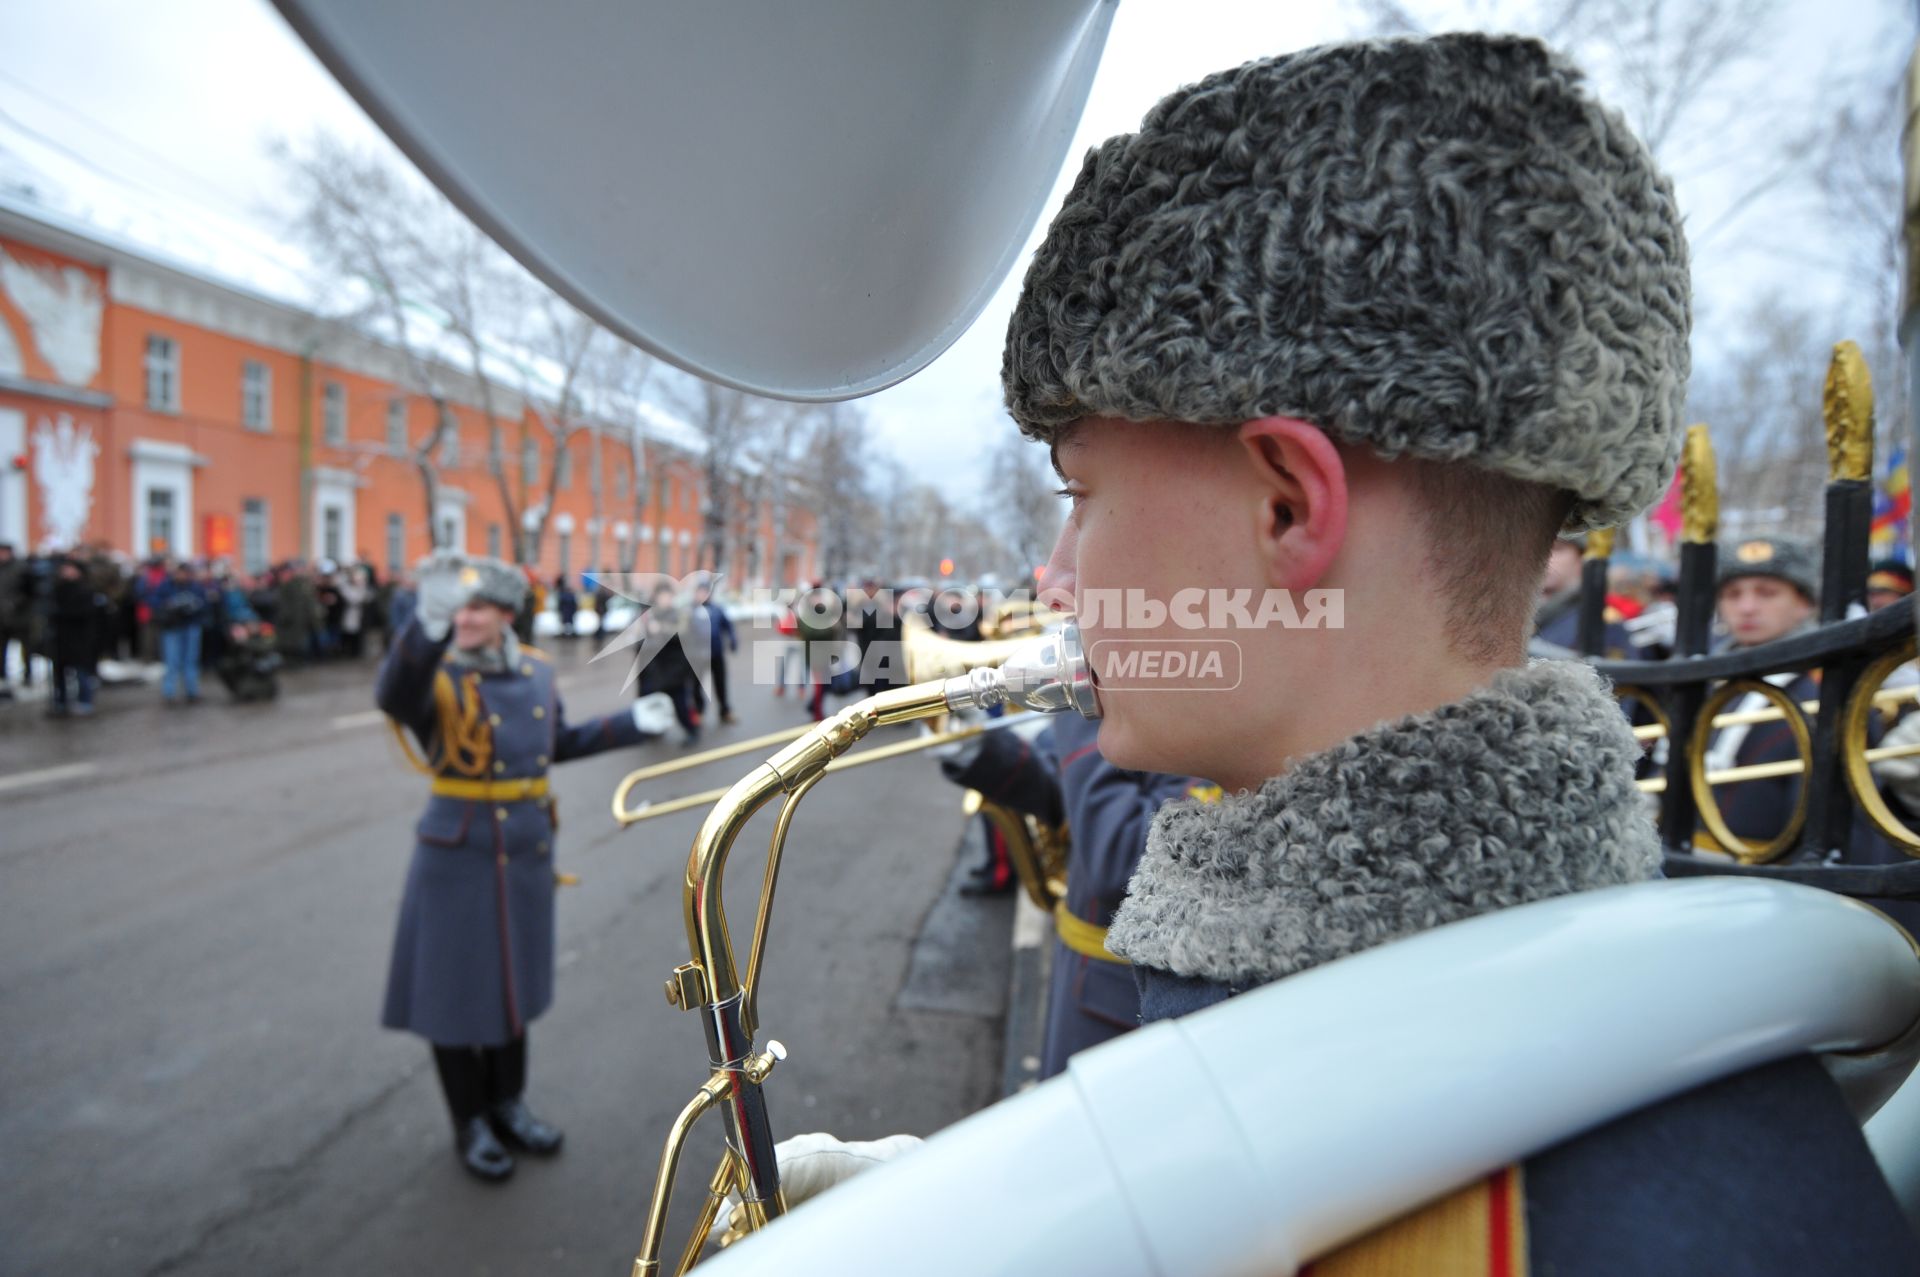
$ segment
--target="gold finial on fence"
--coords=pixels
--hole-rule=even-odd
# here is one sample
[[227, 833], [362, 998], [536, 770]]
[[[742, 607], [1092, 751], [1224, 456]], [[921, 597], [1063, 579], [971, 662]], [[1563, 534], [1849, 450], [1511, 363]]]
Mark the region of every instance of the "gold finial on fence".
[[1850, 340], [1835, 344], [1825, 382], [1821, 406], [1826, 430], [1830, 480], [1871, 480], [1873, 453], [1873, 395], [1870, 372], [1858, 345]]
[[1584, 559], [1605, 559], [1611, 556], [1617, 533], [1617, 528], [1595, 529], [1587, 534], [1584, 551]]
[[1715, 458], [1707, 426], [1696, 423], [1687, 429], [1682, 459], [1682, 487], [1683, 540], [1690, 543], [1712, 543], [1717, 536], [1718, 502]]

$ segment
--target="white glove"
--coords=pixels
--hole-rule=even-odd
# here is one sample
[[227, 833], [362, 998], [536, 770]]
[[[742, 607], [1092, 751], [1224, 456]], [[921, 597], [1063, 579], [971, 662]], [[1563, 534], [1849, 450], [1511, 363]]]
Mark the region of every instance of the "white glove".
[[[1920, 811], [1920, 753], [1911, 756], [1883, 759], [1870, 764], [1874, 780], [1884, 787], [1910, 811]], [[1880, 743], [1882, 747], [1920, 744], [1920, 713], [1910, 713], [1885, 734]]]
[[664, 735], [675, 722], [674, 706], [671, 697], [663, 692], [656, 692], [636, 699], [631, 708], [632, 721], [636, 729], [650, 737]]
[[466, 600], [469, 587], [460, 579], [466, 564], [464, 556], [454, 551], [441, 549], [421, 560], [416, 568], [417, 591], [416, 620], [427, 637], [436, 641], [444, 639], [449, 631], [453, 615]]
[[[789, 1210], [851, 1176], [918, 1148], [924, 1141], [912, 1135], [898, 1134], [874, 1141], [844, 1142], [828, 1133], [818, 1132], [791, 1137], [774, 1146], [782, 1188]], [[717, 1219], [708, 1235], [709, 1244], [719, 1244], [728, 1231], [745, 1232], [737, 1197], [729, 1196], [734, 1208]]]

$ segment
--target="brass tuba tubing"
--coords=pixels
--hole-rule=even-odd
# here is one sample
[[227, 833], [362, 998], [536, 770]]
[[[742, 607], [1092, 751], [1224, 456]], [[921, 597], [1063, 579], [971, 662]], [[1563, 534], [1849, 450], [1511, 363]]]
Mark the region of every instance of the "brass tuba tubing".
[[[1738, 725], [1749, 725], [1779, 720], [1784, 716], [1779, 708], [1771, 706], [1760, 710], [1733, 712], [1717, 715], [1711, 724], [1715, 729]], [[1920, 687], [1881, 689], [1873, 698], [1875, 706], [1883, 708], [1920, 698]], [[1636, 739], [1645, 742], [1666, 737], [1666, 728], [1660, 724], [1649, 724], [1632, 728]], [[1799, 702], [1799, 707], [1805, 714], [1815, 714], [1818, 710], [1818, 701]]]
[[[683, 881], [683, 910], [692, 961], [677, 969], [667, 987], [670, 1001], [700, 1012], [709, 1050], [710, 1077], [670, 1130], [634, 1271], [636, 1275], [657, 1273], [665, 1218], [688, 1129], [706, 1108], [721, 1109], [731, 1174], [715, 1173], [714, 1184], [729, 1180], [741, 1195], [743, 1215], [755, 1228], [785, 1212], [762, 1084], [782, 1050], [772, 1043], [767, 1052], [755, 1055], [751, 984], [757, 980], [770, 903], [762, 897], [745, 981], [741, 977], [728, 930], [723, 897], [724, 874], [732, 846], [755, 813], [779, 796], [786, 804], [777, 823], [763, 892], [770, 896], [793, 805], [841, 755], [877, 727], [918, 720], [965, 708], [987, 708], [1009, 702], [1036, 710], [1074, 709], [1095, 717], [1100, 709], [1077, 631], [1069, 622], [1057, 633], [1026, 641], [995, 670], [982, 669], [871, 696], [817, 725], [730, 787], [707, 815], [694, 839]], [[901, 744], [863, 755], [868, 761]]]

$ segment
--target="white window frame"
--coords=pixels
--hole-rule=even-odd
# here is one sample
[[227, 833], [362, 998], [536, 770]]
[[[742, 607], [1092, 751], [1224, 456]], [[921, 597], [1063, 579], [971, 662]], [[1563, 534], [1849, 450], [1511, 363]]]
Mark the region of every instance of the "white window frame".
[[406, 456], [410, 451], [408, 424], [408, 402], [405, 396], [397, 395], [389, 398], [387, 410], [386, 439], [389, 452], [396, 456]]
[[327, 381], [323, 388], [323, 442], [329, 446], [340, 447], [347, 443], [346, 391], [344, 385], [337, 381]]
[[404, 571], [406, 554], [406, 537], [404, 516], [397, 512], [388, 512], [385, 522], [385, 545], [389, 575], [397, 575]]
[[265, 498], [249, 497], [242, 500], [241, 554], [242, 570], [249, 575], [257, 575], [267, 570], [271, 563], [270, 506]]
[[486, 553], [488, 557], [498, 559], [502, 557], [502, 528], [498, 522], [489, 522], [486, 534]]
[[271, 428], [272, 404], [272, 368], [264, 362], [250, 359], [243, 362], [242, 379], [242, 424], [246, 429], [267, 433]]
[[529, 435], [523, 444], [521, 451], [521, 466], [523, 474], [523, 481], [530, 487], [535, 486], [539, 483], [540, 469], [540, 452], [537, 439]]
[[449, 418], [448, 427], [442, 436], [440, 446], [439, 465], [443, 468], [453, 468], [461, 464], [461, 444], [457, 419]]
[[148, 333], [146, 338], [145, 371], [146, 406], [152, 410], [179, 413], [181, 409], [180, 384], [180, 351], [177, 339], [158, 333]]
[[558, 468], [557, 483], [557, 488], [562, 491], [570, 489], [572, 482], [572, 455], [570, 447], [562, 445], [557, 448], [557, 458], [556, 463]]

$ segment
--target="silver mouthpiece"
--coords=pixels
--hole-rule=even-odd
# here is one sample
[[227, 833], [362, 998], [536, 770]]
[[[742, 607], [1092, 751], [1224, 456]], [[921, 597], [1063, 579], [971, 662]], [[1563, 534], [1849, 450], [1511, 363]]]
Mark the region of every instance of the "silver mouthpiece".
[[1100, 717], [1101, 709], [1076, 623], [1071, 620], [1021, 646], [997, 668], [978, 668], [947, 680], [943, 692], [950, 709], [987, 708], [1008, 702], [1037, 712], [1052, 713], [1072, 709], [1092, 720]]

